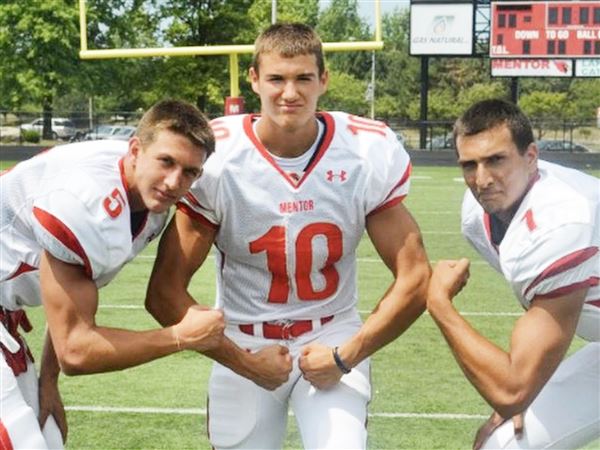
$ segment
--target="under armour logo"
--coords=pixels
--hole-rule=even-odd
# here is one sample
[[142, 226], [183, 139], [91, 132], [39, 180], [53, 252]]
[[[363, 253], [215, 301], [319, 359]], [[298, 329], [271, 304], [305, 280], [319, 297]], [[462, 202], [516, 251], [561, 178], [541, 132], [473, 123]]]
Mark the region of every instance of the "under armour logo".
[[334, 173], [334, 171], [330, 170], [329, 169], [326, 173], [327, 177], [327, 181], [332, 182], [334, 181], [334, 178], [338, 177], [340, 182], [342, 182], [346, 181], [347, 177], [347, 172], [343, 170], [342, 170], [338, 173]]

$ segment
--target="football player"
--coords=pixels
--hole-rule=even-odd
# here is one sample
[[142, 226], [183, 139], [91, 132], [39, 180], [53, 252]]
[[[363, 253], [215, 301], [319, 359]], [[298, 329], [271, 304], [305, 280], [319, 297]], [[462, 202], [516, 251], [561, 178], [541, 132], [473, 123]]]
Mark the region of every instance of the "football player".
[[[369, 356], [404, 332], [423, 313], [430, 270], [418, 227], [402, 201], [408, 193], [411, 167], [408, 155], [386, 124], [340, 112], [317, 112], [317, 102], [329, 84], [320, 39], [310, 27], [300, 24], [275, 24], [263, 32], [255, 41], [255, 54], [249, 73], [254, 92], [261, 98], [261, 113], [223, 117], [211, 122], [216, 136], [216, 151], [205, 166], [205, 172], [185, 198], [163, 236], [148, 291], [147, 307], [164, 326], [178, 322], [185, 310], [178, 297], [185, 297], [190, 306], [196, 303], [186, 290], [191, 278], [215, 243], [218, 291], [216, 305], [225, 311], [227, 337], [219, 348], [204, 353], [215, 359], [208, 390], [208, 433], [214, 448], [282, 448], [289, 408], [293, 410], [305, 448], [366, 448], [367, 406], [371, 397]], [[395, 279], [364, 324], [357, 311], [356, 250], [365, 230]]]
[[[505, 277], [526, 312], [515, 324], [507, 351], [500, 348], [471, 327], [453, 307], [451, 300], [466, 281], [468, 274], [468, 260], [439, 262], [434, 271], [429, 290], [427, 306], [468, 379], [495, 411], [476, 435], [475, 448], [537, 449], [542, 448], [577, 448], [600, 437], [600, 180], [584, 173], [540, 160], [529, 121], [515, 105], [499, 100], [486, 100], [473, 105], [455, 124], [454, 133], [459, 163], [469, 189], [465, 194], [462, 209], [462, 232], [478, 253]], [[587, 345], [563, 361], [575, 334], [588, 341]]]
[[[95, 373], [124, 369], [186, 349], [205, 350], [219, 344], [224, 326], [222, 311], [206, 311], [197, 306], [188, 310], [173, 327], [144, 331], [133, 331], [96, 325], [94, 317], [98, 306], [98, 289], [107, 283], [163, 229], [170, 208], [200, 176], [205, 159], [214, 149], [214, 136], [206, 119], [195, 107], [184, 102], [167, 100], [153, 106], [142, 118], [135, 136], [128, 141], [94, 141], [57, 147], [21, 163], [0, 177], [1, 238], [0, 243], [0, 375], [1, 381], [0, 448], [62, 448], [67, 432], [64, 410], [57, 387], [59, 367], [68, 375]], [[39, 386], [31, 354], [18, 328], [30, 329], [23, 307], [44, 306], [51, 341], [47, 338], [42, 356]]]

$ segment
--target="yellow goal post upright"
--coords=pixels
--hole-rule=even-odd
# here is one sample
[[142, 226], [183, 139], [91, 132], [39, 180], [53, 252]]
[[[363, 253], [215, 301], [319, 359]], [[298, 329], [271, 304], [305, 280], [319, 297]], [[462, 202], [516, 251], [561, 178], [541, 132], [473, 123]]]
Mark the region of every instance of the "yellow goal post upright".
[[[230, 92], [230, 96], [226, 98], [226, 107], [225, 114], [235, 114], [243, 112], [243, 104], [239, 95], [239, 71], [238, 54], [251, 54], [254, 50], [254, 44], [242, 45], [222, 45], [163, 47], [137, 48], [93, 49], [88, 49], [87, 42], [87, 31], [86, 0], [79, 0], [80, 28], [80, 50], [79, 55], [82, 60], [95, 59], [134, 58], [165, 56], [188, 56], [197, 55], [206, 56], [229, 55]], [[383, 49], [383, 43], [381, 33], [381, 17], [380, 0], [374, 0], [375, 14], [375, 34], [373, 41], [323, 42], [323, 48], [325, 52], [355, 51], [374, 51]]]

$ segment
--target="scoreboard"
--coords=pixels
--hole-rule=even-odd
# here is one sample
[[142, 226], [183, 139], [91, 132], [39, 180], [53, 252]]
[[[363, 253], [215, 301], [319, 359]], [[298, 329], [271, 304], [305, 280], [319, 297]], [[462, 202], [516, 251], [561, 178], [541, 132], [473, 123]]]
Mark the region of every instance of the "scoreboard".
[[600, 1], [492, 1], [491, 7], [490, 58], [600, 58]]

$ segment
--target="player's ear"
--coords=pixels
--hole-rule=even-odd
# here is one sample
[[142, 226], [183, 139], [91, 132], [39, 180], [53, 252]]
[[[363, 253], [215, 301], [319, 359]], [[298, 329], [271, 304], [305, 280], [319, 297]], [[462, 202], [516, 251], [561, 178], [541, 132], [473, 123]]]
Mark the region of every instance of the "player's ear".
[[329, 80], [329, 72], [326, 70], [324, 70], [320, 77], [321, 91], [321, 95], [325, 93], [327, 91]]
[[141, 147], [141, 143], [138, 136], [133, 136], [129, 141], [128, 146], [129, 146], [128, 150], [134, 164], [137, 160], [138, 156], [142, 149]]
[[531, 173], [535, 172], [537, 169], [538, 152], [539, 153], [536, 142], [530, 143], [525, 152], [525, 155], [527, 159], [527, 163], [530, 170], [528, 171]]
[[248, 74], [249, 79], [251, 83], [252, 89], [256, 94], [259, 94], [258, 87], [258, 82], [259, 76], [257, 72], [254, 67], [250, 67]]

